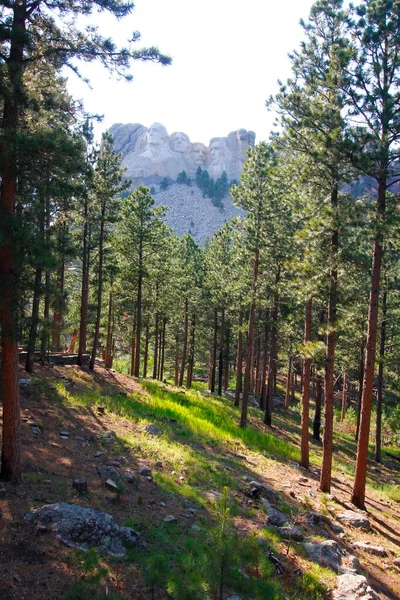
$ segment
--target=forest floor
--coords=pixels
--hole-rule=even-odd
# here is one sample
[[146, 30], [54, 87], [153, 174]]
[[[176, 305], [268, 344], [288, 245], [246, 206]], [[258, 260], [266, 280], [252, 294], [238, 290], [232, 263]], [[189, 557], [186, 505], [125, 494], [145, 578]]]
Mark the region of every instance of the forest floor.
[[[354, 436], [336, 427], [333, 483], [330, 496], [318, 491], [321, 444], [311, 440], [311, 467], [308, 472], [298, 467], [300, 420], [298, 408], [276, 409], [273, 429], [264, 427], [259, 409], [251, 408], [247, 430], [238, 428], [238, 414], [230, 399], [208, 395], [199, 383], [189, 391], [149, 380], [141, 381], [96, 366], [95, 373], [73, 366], [35, 366], [35, 374], [29, 377], [21, 369], [21, 396], [23, 481], [19, 485], [5, 484], [0, 490], [0, 597], [4, 600], [78, 600], [109, 598], [137, 599], [198, 598], [213, 564], [225, 551], [228, 561], [241, 560], [240, 572], [249, 582], [266, 579], [272, 588], [268, 594], [255, 585], [250, 597], [304, 600], [329, 598], [337, 582], [337, 574], [310, 561], [303, 543], [337, 540], [346, 558], [353, 554], [360, 560], [361, 572], [382, 599], [400, 599], [400, 512], [400, 462], [384, 454], [383, 464], [370, 463], [366, 505], [372, 529], [364, 531], [339, 522], [336, 515], [349, 509], [355, 453]], [[57, 502], [68, 502], [110, 513], [118, 525], [127, 525], [139, 532], [145, 548], [131, 548], [125, 558], [98, 557], [66, 546], [48, 529], [24, 522], [24, 515], [34, 509]], [[255, 480], [275, 492], [273, 503], [304, 535], [304, 541], [294, 541], [269, 525], [264, 505], [249, 482]], [[210, 540], [224, 518], [230, 519], [238, 538], [226, 538], [228, 547], [234, 539], [248, 540], [240, 559], [233, 555], [236, 548], [213, 549]], [[117, 471], [128, 471], [134, 475], [133, 483], [120, 484], [117, 494], [109, 491], [100, 470], [113, 460]], [[223, 488], [228, 487], [231, 515], [223, 517], [218, 503]], [[384, 548], [385, 555], [380, 557], [352, 546], [357, 541]], [[87, 478], [88, 493], [80, 496], [71, 485], [76, 477]], [[233, 582], [226, 582], [224, 598], [236, 590]], [[208, 598], [217, 598], [218, 584], [208, 590]], [[151, 477], [138, 474], [143, 465], [151, 469]], [[155, 436], [145, 429], [150, 423], [160, 429]], [[207, 554], [207, 566], [199, 564]]]

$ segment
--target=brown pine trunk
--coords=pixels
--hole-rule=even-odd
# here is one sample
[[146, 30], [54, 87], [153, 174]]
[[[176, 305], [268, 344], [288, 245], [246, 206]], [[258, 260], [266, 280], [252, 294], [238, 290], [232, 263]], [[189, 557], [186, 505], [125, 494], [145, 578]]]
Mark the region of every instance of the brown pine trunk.
[[344, 372], [343, 377], [342, 403], [341, 419], [342, 423], [345, 420], [347, 408], [348, 387], [348, 376], [346, 372]]
[[[368, 450], [373, 391], [376, 345], [378, 318], [378, 310], [380, 286], [380, 280], [383, 251], [380, 233], [374, 243], [371, 282], [368, 321], [368, 327], [366, 348], [360, 424], [353, 491], [351, 500], [354, 505], [361, 509], [365, 509], [365, 491], [367, 471]], [[385, 212], [386, 180], [380, 180], [378, 187], [378, 212], [383, 222]]]
[[242, 331], [243, 321], [243, 311], [241, 310], [239, 314], [239, 322], [238, 345], [236, 367], [236, 379], [235, 400], [234, 405], [239, 408], [240, 400], [240, 395], [242, 391], [242, 384], [243, 378], [242, 374], [243, 362], [243, 335]]
[[112, 288], [109, 293], [108, 319], [107, 326], [106, 346], [105, 351], [105, 368], [108, 369], [112, 368], [113, 358], [112, 352], [113, 342], [113, 293]]
[[387, 303], [387, 291], [385, 290], [382, 301], [382, 320], [381, 325], [380, 348], [379, 356], [378, 379], [378, 392], [377, 397], [376, 420], [375, 447], [375, 461], [381, 464], [381, 436], [382, 414], [383, 391], [384, 385], [383, 375], [384, 369], [385, 348], [386, 334]]
[[160, 378], [161, 382], [163, 379], [164, 373], [165, 353], [166, 332], [167, 317], [163, 317], [162, 338], [162, 344], [161, 357]]
[[81, 294], [80, 317], [79, 340], [77, 363], [81, 367], [83, 364], [83, 355], [86, 351], [87, 337], [87, 316], [88, 308], [89, 286], [89, 273], [90, 255], [89, 240], [88, 205], [88, 201], [86, 198], [84, 206], [84, 227], [83, 236], [82, 259], [82, 281]]
[[229, 388], [230, 370], [229, 358], [230, 354], [230, 327], [228, 322], [226, 329], [226, 333], [225, 354], [225, 361], [224, 384], [224, 389], [225, 391]]
[[57, 277], [57, 289], [55, 302], [56, 306], [53, 317], [52, 336], [52, 347], [57, 352], [61, 351], [61, 335], [63, 314], [64, 302], [64, 294], [65, 272], [65, 258], [63, 253], [61, 259], [61, 265]]
[[360, 424], [361, 410], [362, 393], [363, 385], [364, 374], [365, 352], [365, 339], [363, 334], [361, 341], [360, 350], [359, 382], [358, 397], [357, 408], [357, 425], [356, 430], [355, 441], [358, 441]]
[[153, 368], [153, 379], [157, 379], [158, 352], [159, 334], [159, 314], [156, 310], [155, 317], [154, 342]]
[[217, 392], [220, 397], [222, 394], [222, 390], [223, 370], [224, 366], [223, 361], [224, 339], [225, 335], [225, 312], [224, 307], [221, 312], [220, 336], [219, 349], [219, 355], [218, 378], [218, 390]]
[[313, 437], [316, 441], [320, 441], [321, 416], [322, 404], [322, 379], [320, 375], [316, 372], [315, 381], [315, 410], [313, 424]]
[[175, 339], [175, 359], [174, 380], [175, 386], [178, 386], [179, 380], [179, 336], [180, 335], [176, 334]]
[[245, 428], [247, 423], [248, 403], [251, 375], [251, 370], [253, 362], [254, 330], [255, 313], [256, 303], [256, 292], [258, 276], [259, 262], [260, 258], [258, 249], [254, 257], [252, 288], [252, 299], [250, 307], [247, 342], [247, 354], [243, 388], [242, 405], [240, 424], [240, 428]]
[[0, 247], [0, 313], [1, 335], [1, 396], [3, 407], [1, 478], [5, 480], [18, 481], [21, 477], [20, 448], [20, 419], [18, 373], [18, 326], [17, 299], [18, 279], [16, 267], [17, 259], [17, 246], [12, 227], [4, 227], [5, 219], [12, 219], [14, 214], [17, 189], [17, 166], [18, 162], [17, 145], [17, 135], [19, 123], [20, 100], [22, 96], [23, 80], [23, 68], [26, 21], [26, 3], [17, 3], [14, 7], [14, 13], [11, 28], [11, 42], [9, 58], [6, 66], [9, 78], [10, 89], [3, 102], [3, 111], [1, 130], [8, 144], [0, 174], [1, 183], [0, 194], [0, 210], [3, 222], [2, 243]]
[[31, 320], [27, 351], [27, 355], [25, 369], [28, 373], [33, 373], [34, 358], [37, 334], [37, 330], [39, 319], [39, 311], [41, 291], [42, 267], [38, 266], [35, 273], [34, 290], [34, 294], [33, 298]]
[[290, 405], [291, 393], [292, 370], [292, 356], [289, 356], [288, 367], [287, 380], [286, 384], [285, 403], [285, 408], [288, 409]]
[[214, 330], [213, 341], [212, 354], [211, 377], [211, 384], [210, 389], [211, 393], [215, 393], [216, 372], [217, 368], [217, 351], [218, 329], [218, 312], [219, 311], [215, 310], [214, 315]]
[[97, 348], [99, 340], [99, 336], [101, 316], [102, 301], [103, 281], [103, 258], [104, 236], [104, 224], [105, 208], [104, 203], [101, 214], [100, 236], [99, 241], [99, 256], [98, 279], [98, 284], [96, 304], [96, 314], [95, 329], [92, 350], [89, 366], [89, 370], [94, 370]]
[[264, 341], [263, 358], [261, 377], [261, 388], [260, 407], [261, 411], [266, 409], [267, 392], [267, 387], [266, 383], [268, 364], [268, 356], [269, 334], [269, 312], [267, 309], [265, 312]]
[[69, 354], [73, 354], [75, 350], [75, 347], [78, 336], [78, 330], [75, 328], [72, 335], [69, 347], [68, 348], [68, 352]]
[[137, 286], [136, 316], [136, 330], [135, 353], [135, 361], [134, 376], [139, 378], [140, 370], [140, 360], [141, 338], [142, 316], [142, 286], [143, 282], [142, 263], [142, 252], [140, 252], [139, 265], [139, 270]]
[[270, 336], [271, 340], [270, 349], [270, 356], [268, 374], [267, 401], [264, 417], [264, 423], [268, 426], [272, 426], [273, 396], [275, 384], [274, 384], [277, 359], [277, 326], [279, 302], [279, 297], [277, 288], [280, 278], [280, 265], [278, 268], [275, 278], [275, 286], [274, 299], [271, 317], [271, 331]]
[[[337, 278], [338, 274], [336, 265], [338, 248], [338, 230], [336, 229], [332, 232], [330, 253], [331, 259], [330, 283], [328, 307], [328, 329], [326, 346], [325, 369], [325, 377], [324, 381], [325, 387], [325, 422], [323, 436], [323, 455], [320, 482], [320, 490], [329, 494], [331, 485], [332, 462], [333, 454], [333, 428], [334, 406], [334, 365], [336, 341], [336, 330]], [[338, 188], [336, 185], [331, 192], [331, 206], [335, 212], [338, 201]]]
[[193, 375], [194, 358], [195, 344], [195, 316], [193, 313], [191, 321], [191, 336], [189, 356], [188, 362], [187, 375], [186, 386], [189, 390], [191, 388]]
[[136, 345], [136, 318], [134, 318], [133, 321], [132, 337], [131, 346], [131, 357], [130, 376], [134, 376], [135, 357]]
[[183, 386], [183, 382], [186, 364], [187, 356], [188, 332], [188, 300], [186, 297], [184, 307], [184, 330], [183, 351], [181, 365], [179, 376], [179, 386]]
[[150, 324], [146, 323], [145, 332], [145, 344], [144, 349], [143, 370], [143, 379], [146, 379], [147, 377], [148, 354], [149, 338], [149, 325]]
[[[303, 468], [309, 469], [309, 411], [310, 389], [310, 382], [311, 362], [311, 358], [305, 358], [303, 362], [303, 382], [302, 405], [301, 432], [301, 459], [300, 463]], [[304, 341], [305, 345], [311, 341], [312, 306], [312, 298], [308, 298], [306, 305], [305, 318]]]

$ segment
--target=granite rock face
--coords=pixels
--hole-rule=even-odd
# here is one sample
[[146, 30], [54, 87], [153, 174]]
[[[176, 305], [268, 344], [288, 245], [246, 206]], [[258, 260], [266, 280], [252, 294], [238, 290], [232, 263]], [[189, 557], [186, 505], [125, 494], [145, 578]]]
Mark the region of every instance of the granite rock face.
[[137, 123], [123, 124], [119, 123], [113, 125], [109, 130], [113, 137], [115, 150], [122, 153], [122, 164], [127, 168], [126, 178], [132, 180], [134, 187], [142, 183], [148, 185], [154, 177], [176, 179], [179, 173], [183, 171], [190, 177], [194, 176], [198, 167], [207, 170], [212, 178], [219, 178], [225, 170], [229, 180], [239, 180], [246, 157], [247, 148], [255, 146], [255, 133], [244, 129], [231, 132], [225, 137], [216, 137], [211, 139], [208, 147], [199, 142], [191, 142], [187, 134], [180, 132], [174, 132], [170, 136], [162, 123], [153, 123], [149, 128]]

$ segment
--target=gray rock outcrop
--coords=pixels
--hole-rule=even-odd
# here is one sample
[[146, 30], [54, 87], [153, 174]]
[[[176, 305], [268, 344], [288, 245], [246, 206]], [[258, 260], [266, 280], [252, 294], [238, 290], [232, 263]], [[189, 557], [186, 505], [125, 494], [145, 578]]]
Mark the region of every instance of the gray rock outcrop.
[[349, 510], [344, 511], [344, 512], [337, 515], [337, 519], [342, 522], [350, 525], [355, 528], [366, 530], [370, 530], [370, 523], [365, 513], [360, 513], [355, 511]]
[[338, 572], [342, 570], [343, 553], [338, 543], [333, 540], [328, 540], [321, 543], [307, 543], [304, 545], [307, 553], [312, 561]]
[[59, 539], [68, 546], [87, 551], [92, 548], [97, 548], [100, 553], [122, 558], [126, 553], [126, 545], [140, 545], [140, 535], [129, 527], [120, 527], [115, 523], [110, 515], [93, 509], [65, 503], [58, 503], [43, 506], [39, 509], [26, 514], [24, 520], [28, 523], [36, 523], [41, 526], [49, 526]]
[[135, 187], [141, 183], [149, 184], [147, 180], [155, 176], [166, 177], [176, 180], [179, 173], [183, 171], [190, 177], [194, 176], [198, 167], [208, 170], [210, 177], [215, 179], [220, 177], [225, 170], [229, 180], [239, 179], [246, 156], [247, 148], [255, 146], [255, 132], [239, 129], [230, 133], [225, 137], [216, 137], [211, 139], [208, 147], [199, 142], [192, 143], [187, 135], [182, 132], [174, 132], [170, 136], [162, 123], [153, 123], [149, 128], [137, 123], [123, 124], [119, 123], [113, 125], [109, 130], [113, 137], [115, 150], [122, 153], [122, 164], [127, 168], [126, 178], [130, 179]]
[[332, 600], [378, 600], [381, 598], [372, 589], [368, 584], [367, 580], [363, 575], [345, 574], [338, 577], [338, 587], [332, 592]]

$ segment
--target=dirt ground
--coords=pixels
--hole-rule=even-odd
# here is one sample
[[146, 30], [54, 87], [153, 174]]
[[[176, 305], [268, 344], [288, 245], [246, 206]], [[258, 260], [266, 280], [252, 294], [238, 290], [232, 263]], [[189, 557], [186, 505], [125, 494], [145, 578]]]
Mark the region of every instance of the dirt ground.
[[[129, 519], [149, 519], [162, 526], [166, 515], [177, 515], [181, 535], [185, 537], [202, 512], [188, 512], [184, 498], [167, 494], [153, 482], [139, 476], [139, 486], [132, 486], [119, 503], [114, 500], [97, 469], [111, 459], [120, 462], [124, 469], [136, 475], [141, 465], [149, 466], [154, 473], [161, 468], [155, 456], [144, 456], [139, 452], [134, 453], [127, 445], [103, 445], [99, 436], [112, 429], [120, 439], [139, 431], [139, 424], [107, 412], [101, 414], [95, 406], [86, 409], [62, 403], [50, 397], [47, 392], [28, 385], [21, 385], [21, 419], [23, 482], [16, 486], [6, 483], [0, 494], [0, 599], [5, 600], [61, 600], [71, 584], [83, 575], [75, 550], [68, 548], [51, 534], [24, 522], [23, 516], [31, 510], [47, 504], [63, 501], [75, 503], [110, 513], [118, 524], [124, 524]], [[400, 556], [400, 505], [376, 493], [367, 493], [368, 515], [373, 530], [364, 533], [344, 525], [345, 536], [341, 538], [330, 532], [330, 537], [338, 540], [345, 549], [358, 557], [371, 586], [385, 599], [400, 599], [400, 567], [393, 561]], [[323, 512], [336, 524], [335, 515], [342, 509], [350, 509], [351, 480], [344, 474], [335, 473], [331, 497], [322, 499], [318, 489], [318, 472], [316, 468], [306, 473], [293, 464], [286, 465], [249, 452], [242, 470], [236, 474], [238, 479], [255, 478], [285, 495], [293, 507], [306, 504], [310, 511]], [[77, 390], [93, 385], [104, 394], [143, 392], [138, 383], [131, 378], [99, 367], [94, 374], [74, 366], [36, 366], [34, 374], [51, 385], [60, 382]], [[112, 562], [105, 589], [130, 599], [150, 599], [151, 595], [142, 585], [138, 572], [128, 563]], [[265, 527], [265, 513], [260, 509], [252, 512], [252, 518], [241, 517], [236, 520], [237, 527], [245, 533]], [[297, 555], [294, 542], [287, 555], [281, 557], [287, 573], [306, 568], [304, 559]], [[376, 474], [384, 481], [392, 480], [394, 485], [400, 485], [399, 464], [386, 463]], [[353, 541], [365, 541], [374, 546], [383, 546], [389, 555], [382, 558], [352, 548]], [[325, 522], [312, 523], [299, 513], [299, 523], [306, 534], [323, 535], [326, 530]], [[78, 477], [87, 478], [90, 493], [80, 497], [72, 487], [72, 480]], [[235, 494], [237, 503], [258, 509], [257, 503], [244, 494], [245, 483]], [[288, 439], [288, 432], [275, 428], [276, 434]], [[70, 434], [64, 440], [60, 434], [63, 430]], [[42, 433], [34, 433], [36, 422]], [[21, 378], [26, 378], [26, 373], [21, 370]]]

